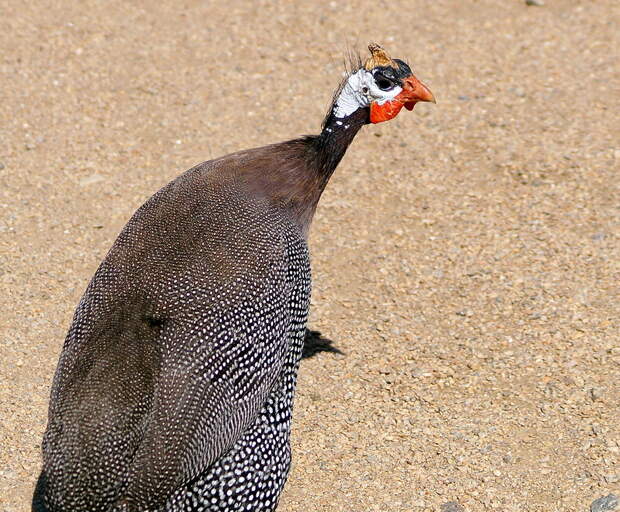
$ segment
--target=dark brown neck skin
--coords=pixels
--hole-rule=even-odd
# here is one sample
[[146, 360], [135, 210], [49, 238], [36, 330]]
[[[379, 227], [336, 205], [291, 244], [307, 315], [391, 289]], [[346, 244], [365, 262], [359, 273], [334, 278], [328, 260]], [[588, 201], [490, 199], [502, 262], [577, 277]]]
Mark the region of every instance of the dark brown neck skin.
[[280, 197], [292, 213], [306, 236], [319, 200], [329, 180], [355, 136], [364, 125], [369, 123], [369, 109], [362, 107], [346, 118], [336, 118], [331, 112], [324, 122], [322, 132], [316, 136], [311, 136], [291, 141], [284, 144], [290, 148], [292, 158], [297, 160], [297, 165], [290, 168], [286, 165], [279, 177], [284, 197]]
[[336, 118], [331, 112], [324, 122], [321, 134], [315, 137], [312, 142], [317, 154], [316, 162], [318, 171], [324, 180], [323, 189], [347, 150], [352, 141], [359, 131], [364, 125], [369, 123], [369, 108], [361, 108], [356, 111], [346, 118]]

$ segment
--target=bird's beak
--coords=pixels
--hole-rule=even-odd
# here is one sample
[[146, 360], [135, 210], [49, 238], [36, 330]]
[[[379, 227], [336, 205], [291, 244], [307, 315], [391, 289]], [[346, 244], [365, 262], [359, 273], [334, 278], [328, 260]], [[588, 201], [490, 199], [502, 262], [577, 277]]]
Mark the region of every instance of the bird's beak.
[[376, 103], [372, 103], [370, 107], [370, 122], [377, 123], [389, 120], [396, 117], [404, 105], [407, 110], [412, 110], [417, 102], [422, 101], [436, 103], [435, 97], [426, 85], [425, 85], [413, 75], [404, 79], [402, 90], [395, 98], [380, 105]]
[[415, 76], [412, 75], [405, 79], [404, 82], [403, 90], [395, 99], [400, 99], [408, 110], [412, 110], [416, 103], [420, 101], [436, 103], [435, 97], [428, 87], [418, 80]]

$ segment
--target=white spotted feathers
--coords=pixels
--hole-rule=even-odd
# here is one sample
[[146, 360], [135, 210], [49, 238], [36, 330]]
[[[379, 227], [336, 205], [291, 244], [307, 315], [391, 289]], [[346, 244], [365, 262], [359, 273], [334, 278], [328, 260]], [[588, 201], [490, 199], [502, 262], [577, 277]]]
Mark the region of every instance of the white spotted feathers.
[[290, 435], [294, 395], [310, 300], [311, 277], [307, 241], [309, 227], [322, 192], [358, 131], [365, 125], [393, 119], [403, 107], [411, 110], [417, 101], [434, 101], [431, 92], [413, 76], [406, 62], [391, 59], [379, 45], [370, 45], [371, 58], [347, 79], [325, 119], [320, 134], [236, 153], [201, 164], [181, 175], [150, 198], [130, 219], [95, 273], [78, 306], [64, 344], [52, 386], [47, 428], [43, 440], [43, 464], [33, 497], [32, 512], [274, 512], [291, 466]]

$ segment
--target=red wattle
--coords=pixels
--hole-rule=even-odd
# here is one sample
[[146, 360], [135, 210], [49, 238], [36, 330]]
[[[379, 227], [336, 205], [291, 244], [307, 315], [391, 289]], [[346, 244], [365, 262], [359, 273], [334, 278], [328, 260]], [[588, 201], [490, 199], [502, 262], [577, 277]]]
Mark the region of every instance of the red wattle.
[[382, 122], [387, 121], [394, 118], [399, 113], [403, 106], [403, 103], [399, 101], [387, 101], [380, 105], [377, 103], [372, 103], [370, 107], [370, 121], [374, 124]]

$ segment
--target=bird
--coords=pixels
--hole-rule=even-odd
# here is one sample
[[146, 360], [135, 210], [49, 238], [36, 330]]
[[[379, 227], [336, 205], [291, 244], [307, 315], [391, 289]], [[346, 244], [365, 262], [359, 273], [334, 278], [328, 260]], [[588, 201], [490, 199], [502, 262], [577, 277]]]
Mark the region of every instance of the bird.
[[47, 426], [42, 443], [43, 463], [32, 498], [32, 512], [274, 512], [291, 465], [290, 436], [294, 395], [310, 303], [311, 283], [308, 235], [317, 204], [331, 176], [361, 127], [394, 119], [404, 106], [410, 111], [418, 101], [435, 102], [432, 92], [415, 76], [406, 61], [391, 58], [383, 47], [371, 42], [366, 60], [358, 56], [338, 87], [319, 134], [242, 151], [201, 163], [177, 177], [147, 200], [128, 221], [90, 281], [76, 309], [60, 355], [51, 390]]

